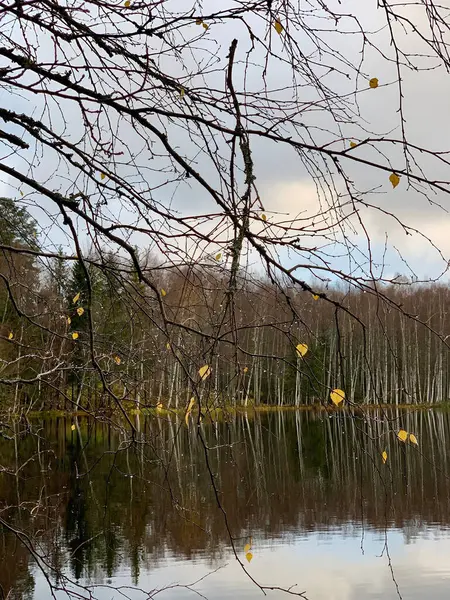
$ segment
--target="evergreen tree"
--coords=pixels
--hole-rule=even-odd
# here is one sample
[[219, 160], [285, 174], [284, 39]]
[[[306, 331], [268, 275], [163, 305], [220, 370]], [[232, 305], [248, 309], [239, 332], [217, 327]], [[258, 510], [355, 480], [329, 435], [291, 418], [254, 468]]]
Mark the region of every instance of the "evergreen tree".
[[10, 245], [19, 244], [34, 248], [37, 247], [37, 224], [26, 208], [22, 206], [15, 200], [8, 198], [0, 197], [0, 244], [5, 245]]
[[82, 374], [82, 370], [88, 358], [88, 352], [85, 344], [88, 338], [89, 324], [89, 313], [90, 309], [88, 305], [89, 295], [89, 284], [86, 272], [81, 261], [76, 261], [72, 268], [72, 272], [67, 291], [67, 311], [70, 319], [69, 326], [69, 331], [73, 339], [72, 365], [73, 369], [69, 377], [69, 382], [72, 386], [72, 398], [78, 402], [82, 391], [82, 386], [85, 379]]

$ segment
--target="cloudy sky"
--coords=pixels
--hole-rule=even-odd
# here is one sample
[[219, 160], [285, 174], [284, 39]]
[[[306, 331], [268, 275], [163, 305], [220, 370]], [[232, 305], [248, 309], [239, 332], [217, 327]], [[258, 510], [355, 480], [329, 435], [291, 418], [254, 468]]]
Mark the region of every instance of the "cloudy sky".
[[[284, 29], [280, 36], [258, 16], [246, 15], [246, 21], [210, 19], [206, 30], [192, 22], [173, 35], [190, 41], [178, 56], [152, 40], [153, 55], [164, 71], [184, 84], [187, 94], [162, 98], [161, 93], [142, 92], [138, 99], [139, 105], [155, 103], [175, 111], [196, 111], [188, 92], [211, 90], [211, 97], [219, 102], [227, 97], [225, 74], [229, 46], [234, 36], [239, 40], [233, 81], [237, 91], [263, 95], [263, 68], [271, 98], [293, 104], [292, 70], [287, 61], [289, 40], [298, 45], [293, 55], [306, 57], [315, 64], [312, 70], [336, 97], [347, 98], [353, 116], [338, 123], [307, 78], [308, 68], [297, 62], [298, 106], [304, 109], [296, 115], [297, 129], [287, 124], [278, 129], [282, 135], [343, 151], [351, 141], [362, 142], [368, 138], [401, 139], [398, 72], [385, 10], [372, 3], [329, 1], [326, 7], [342, 17], [336, 22], [317, 6], [303, 12], [301, 23], [279, 3], [273, 3], [273, 20], [278, 15]], [[334, 205], [345, 203], [345, 188], [337, 177], [334, 193], [318, 195], [315, 181], [291, 146], [251, 136], [250, 141], [261, 208], [256, 209], [252, 229], [282, 240], [286, 230], [276, 227], [277, 222], [306, 225], [320, 232], [325, 220], [316, 217], [322, 206], [331, 207], [325, 219], [331, 230], [326, 237], [301, 235], [301, 243], [305, 248], [325, 245], [324, 252], [332, 267], [352, 271], [359, 264], [367, 269], [368, 235], [374, 263], [384, 264], [374, 272], [389, 278], [398, 272], [409, 275], [411, 268], [420, 278], [435, 277], [445, 269], [450, 252], [448, 196], [431, 193], [428, 199], [410, 187], [404, 176], [393, 190], [388, 173], [343, 157], [340, 161], [360, 198], [382, 211], [358, 206], [364, 228], [354, 215], [345, 225], [345, 235], [361, 252], [353, 251], [356, 262], [349, 261], [336, 220], [350, 209], [334, 210]], [[92, 144], [94, 181], [102, 167], [126, 181], [132, 188], [179, 217], [217, 214], [218, 210], [209, 194], [192, 178], [184, 179], [181, 169], [176, 173], [158, 141], [144, 139], [125, 121], [119, 123], [114, 114], [102, 121], [104, 139], [116, 132], [115, 148], [124, 152], [116, 161], [107, 160]], [[422, 58], [421, 53], [434, 54], [406, 22], [392, 25], [399, 48], [424, 70], [400, 69], [406, 137], [410, 143], [436, 152], [449, 150], [450, 130], [448, 107], [450, 76], [436, 57]], [[67, 194], [79, 191], [99, 196], [94, 183], [57, 161], [56, 153], [26, 151], [12, 155], [5, 146], [1, 159], [26, 174], [31, 161], [33, 176], [53, 189]], [[45, 113], [43, 96], [3, 87], [1, 97], [3, 106], [38, 117], [44, 113], [44, 120], [82, 147], [83, 122], [74, 101], [51, 101]], [[149, 117], [150, 121], [166, 128], [172, 146], [217, 190], [221, 184], [214, 161], [218, 155], [229, 161], [230, 148], [225, 136], [217, 135], [208, 141], [217, 145], [217, 155], [205, 153], [199, 140], [176, 119], [171, 120]], [[2, 176], [1, 193], [24, 200], [44, 228], [43, 241], [47, 247], [63, 244], [69, 251], [73, 245], [66, 229], [61, 225], [56, 208], [10, 177]], [[401, 147], [381, 142], [352, 149], [352, 155], [361, 159], [405, 169]], [[97, 216], [103, 224], [116, 221], [145, 226], [142, 220], [130, 204], [119, 202], [112, 185], [105, 195], [109, 203], [98, 209]], [[240, 4], [227, 1], [192, 4], [192, 13], [175, 0], [163, 3], [166, 12], [207, 15]], [[223, 251], [226, 261], [226, 243], [231, 230], [223, 225], [215, 242], [192, 249], [183, 237], [176, 242], [195, 258]], [[450, 168], [435, 158], [417, 152], [421, 164], [411, 167], [418, 174], [420, 165], [428, 179], [450, 181]], [[429, 37], [428, 19], [419, 4], [409, 3], [394, 9], [411, 21], [420, 33]], [[122, 230], [120, 235], [140, 246], [151, 246], [158, 252], [153, 235]], [[48, 62], [52, 53], [51, 40], [41, 33], [36, 42], [38, 62]], [[291, 267], [300, 257], [275, 244], [272, 254]], [[222, 222], [220, 217], [195, 221], [198, 230], [209, 235]], [[246, 105], [244, 111], [262, 126], [279, 117], [279, 111], [267, 112], [263, 118]], [[192, 77], [194, 58], [208, 65], [204, 78]], [[234, 120], [220, 112], [219, 103], [209, 113], [230, 127]], [[260, 37], [246, 64], [245, 59], [251, 46], [247, 25]], [[306, 28], [315, 28], [320, 38], [322, 54], [318, 53]], [[166, 232], [163, 216], [151, 215], [155, 228]], [[90, 243], [86, 228], [79, 222], [79, 232], [86, 248]], [[91, 21], [99, 27], [99, 15], [88, 1]], [[368, 80], [377, 77], [379, 86], [370, 90]], [[359, 26], [369, 34], [363, 47]], [[399, 221], [412, 228], [408, 236]], [[260, 214], [267, 215], [267, 224], [261, 223]], [[272, 52], [267, 55], [264, 47], [271, 44]], [[251, 252], [248, 261], [257, 261]]]

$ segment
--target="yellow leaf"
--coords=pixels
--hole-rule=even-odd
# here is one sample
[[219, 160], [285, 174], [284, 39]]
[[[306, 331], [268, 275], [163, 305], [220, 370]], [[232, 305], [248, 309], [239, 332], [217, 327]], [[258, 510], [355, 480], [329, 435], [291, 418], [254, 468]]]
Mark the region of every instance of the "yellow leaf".
[[23, 198], [24, 195], [23, 191], [21, 191], [20, 189], [20, 193]]
[[385, 464], [387, 460], [388, 456], [386, 451], [383, 451], [382, 456], [382, 460], [384, 465]]
[[338, 406], [344, 400], [345, 396], [345, 392], [340, 389], [333, 389], [330, 394], [330, 398], [335, 405]]
[[248, 371], [248, 367], [247, 366], [243, 368], [243, 372], [245, 375]]
[[251, 544], [249, 543], [247, 543], [244, 547], [244, 552], [247, 553], [249, 552], [251, 548]]
[[308, 351], [308, 347], [307, 344], [298, 344], [296, 347], [297, 355], [301, 357], [305, 356]]
[[104, 180], [106, 177], [105, 173], [102, 172], [100, 175], [101, 180]]
[[355, 142], [351, 141], [350, 144], [350, 148], [353, 148], [357, 146], [357, 144]]
[[219, 261], [221, 259], [222, 255], [223, 254], [219, 253], [215, 256], [215, 260]]
[[319, 298], [319, 295], [315, 294], [314, 293], [313, 298], [316, 302]]
[[210, 376], [211, 372], [211, 368], [207, 365], [205, 365], [201, 367], [198, 372], [201, 379], [201, 380], [205, 380], [206, 379]]
[[370, 88], [374, 89], [377, 88], [379, 83], [377, 78], [373, 78], [369, 80], [369, 84]]
[[74, 304], [77, 303], [80, 297], [80, 292], [79, 292], [74, 296], [73, 301]]
[[180, 88], [180, 97], [183, 97], [185, 94], [185, 90], [184, 88]]
[[169, 350], [171, 349], [170, 343], [167, 342], [166, 345], [166, 349]]
[[405, 430], [400, 430], [397, 435], [398, 439], [403, 442], [404, 442], [407, 440], [408, 434]]
[[78, 316], [80, 316], [81, 317], [84, 313], [84, 309], [82, 307], [78, 307], [76, 313], [77, 311]]
[[283, 30], [283, 26], [279, 20], [277, 18], [274, 23], [274, 27], [276, 31], [280, 36]]
[[209, 25], [203, 22], [202, 25], [205, 30], [207, 30], [209, 26]]
[[165, 289], [161, 289], [161, 296], [164, 297], [166, 296], [167, 292], [166, 293]]
[[124, 2], [124, 6], [127, 8], [131, 5], [131, 1], [129, 0], [127, 0]]
[[121, 358], [117, 355], [115, 355], [114, 358], [115, 363], [118, 365], [122, 364], [121, 363]]
[[249, 563], [250, 563], [253, 557], [253, 554], [251, 552], [247, 552], [246, 554], [246, 558]]
[[263, 215], [262, 213], [261, 218], [265, 223], [267, 220], [267, 216], [264, 214]]
[[158, 409], [156, 410], [161, 410], [163, 409], [163, 405], [162, 402], [159, 402], [156, 407]]
[[188, 407], [186, 411], [185, 420], [187, 426], [188, 424], [189, 416], [195, 403], [195, 400], [193, 396], [190, 400]]
[[415, 435], [413, 434], [409, 434], [409, 438], [410, 442], [416, 445], [418, 445], [418, 441]]
[[395, 173], [392, 173], [389, 177], [389, 181], [390, 181], [393, 187], [393, 188], [397, 187], [400, 181], [400, 177]]
[[75, 426], [73, 423], [71, 426], [71, 430], [74, 431], [76, 427]]
[[67, 317], [67, 325], [70, 325], [71, 323], [71, 318], [69, 317]]
[[79, 335], [77, 332], [73, 332], [72, 335], [72, 339], [74, 340], [78, 339]]
[[197, 18], [195, 22], [197, 26], [198, 25], [202, 25], [203, 21], [201, 18]]
[[9, 341], [10, 340], [13, 339], [14, 335], [13, 332], [10, 332], [8, 336]]

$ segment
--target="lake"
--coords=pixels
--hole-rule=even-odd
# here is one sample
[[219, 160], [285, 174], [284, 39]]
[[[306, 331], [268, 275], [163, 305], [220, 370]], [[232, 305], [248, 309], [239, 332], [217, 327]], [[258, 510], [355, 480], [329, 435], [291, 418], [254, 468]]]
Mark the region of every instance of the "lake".
[[[260, 586], [287, 588], [312, 600], [354, 600], [362, 598], [447, 599], [450, 587], [450, 414], [444, 411], [420, 410], [364, 413], [295, 411], [227, 415], [216, 422], [205, 419], [198, 431], [194, 417], [187, 426], [182, 416], [134, 417], [137, 434], [132, 438], [128, 424], [80, 418], [75, 422], [65, 418], [23, 421], [3, 430], [9, 439], [0, 440], [0, 592], [7, 600], [88, 598], [100, 600], [166, 598], [253, 599], [264, 597]], [[396, 439], [399, 428], [416, 434], [419, 446]], [[264, 590], [271, 599], [295, 597], [278, 589]], [[385, 465], [381, 455], [385, 449], [388, 455]], [[12, 530], [20, 532], [21, 544]]]

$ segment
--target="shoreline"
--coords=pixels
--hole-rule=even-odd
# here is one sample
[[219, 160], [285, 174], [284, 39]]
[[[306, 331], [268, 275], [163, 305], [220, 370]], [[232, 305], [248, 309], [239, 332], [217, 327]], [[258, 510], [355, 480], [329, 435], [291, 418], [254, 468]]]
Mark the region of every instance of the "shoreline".
[[[210, 418], [224, 414], [244, 414], [290, 412], [315, 412], [338, 413], [368, 413], [382, 410], [395, 411], [450, 410], [450, 401], [431, 404], [424, 403], [395, 405], [389, 404], [369, 404], [365, 405], [355, 404], [339, 407], [328, 404], [302, 405], [285, 405], [281, 406], [271, 405], [260, 405], [236, 406], [230, 405], [202, 408], [202, 413], [205, 418]], [[19, 417], [24, 414], [29, 418], [65, 418], [86, 417], [95, 418], [124, 416], [119, 409], [107, 411], [102, 409], [96, 412], [80, 410], [76, 411], [64, 410], [50, 410], [34, 411], [11, 414], [5, 412], [10, 418]], [[140, 409], [132, 408], [125, 409], [128, 416], [159, 416], [163, 417], [171, 415], [182, 416], [186, 415], [186, 408], [155, 408], [144, 407]], [[190, 413], [194, 418], [198, 413], [198, 408], [194, 407]]]

